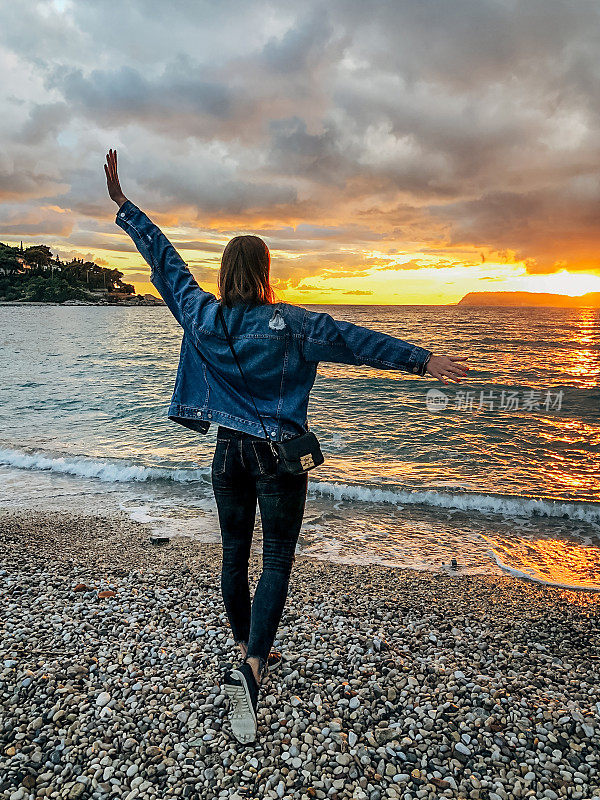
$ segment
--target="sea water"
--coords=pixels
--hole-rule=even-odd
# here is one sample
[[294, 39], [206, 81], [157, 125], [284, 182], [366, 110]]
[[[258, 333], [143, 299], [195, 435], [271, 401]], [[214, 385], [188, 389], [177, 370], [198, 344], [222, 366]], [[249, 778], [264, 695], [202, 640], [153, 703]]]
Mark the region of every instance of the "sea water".
[[[510, 573], [539, 582], [579, 588], [600, 589], [600, 311], [592, 309], [476, 308], [459, 306], [306, 306], [444, 354], [465, 354], [470, 367], [467, 380], [454, 385], [404, 372], [321, 363], [309, 406], [309, 423], [321, 441], [326, 463], [309, 474], [309, 495], [298, 551], [324, 561], [369, 562], [462, 574]], [[111, 513], [120, 509], [151, 529], [219, 542], [220, 537], [209, 477], [217, 426], [206, 435], [192, 432], [166, 419], [177, 367], [181, 330], [166, 307], [0, 306], [0, 505], [13, 508], [69, 509], [83, 513]], [[261, 548], [258, 512], [254, 547]]]

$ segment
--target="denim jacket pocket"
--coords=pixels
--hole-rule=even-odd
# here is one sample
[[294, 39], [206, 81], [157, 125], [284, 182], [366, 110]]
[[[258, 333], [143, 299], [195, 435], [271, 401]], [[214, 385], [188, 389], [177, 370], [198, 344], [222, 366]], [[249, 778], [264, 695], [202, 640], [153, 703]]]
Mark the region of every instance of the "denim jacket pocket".
[[228, 439], [218, 439], [216, 444], [211, 467], [213, 474], [217, 475], [221, 475], [226, 472], [227, 462], [227, 458], [230, 440]]

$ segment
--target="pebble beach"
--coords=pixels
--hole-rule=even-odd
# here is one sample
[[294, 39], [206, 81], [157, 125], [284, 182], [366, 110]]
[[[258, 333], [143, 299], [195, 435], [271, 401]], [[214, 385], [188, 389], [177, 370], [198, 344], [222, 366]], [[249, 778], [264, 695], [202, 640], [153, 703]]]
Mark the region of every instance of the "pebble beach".
[[[375, 565], [348, 565], [297, 556], [275, 647], [284, 654], [281, 668], [268, 676], [260, 692], [258, 738], [250, 745], [240, 745], [229, 732], [227, 701], [220, 688], [223, 669], [239, 660], [220, 596], [221, 547], [178, 536], [165, 545], [149, 544], [147, 528], [123, 516], [79, 516], [64, 512], [0, 511], [0, 799], [17, 800], [99, 798], [233, 798], [368, 800], [448, 797], [499, 800], [533, 798], [588, 800], [600, 796], [600, 642], [598, 636], [599, 594], [556, 589], [509, 577], [479, 577], [429, 573]], [[251, 590], [260, 576], [260, 552], [253, 552], [250, 568]]]

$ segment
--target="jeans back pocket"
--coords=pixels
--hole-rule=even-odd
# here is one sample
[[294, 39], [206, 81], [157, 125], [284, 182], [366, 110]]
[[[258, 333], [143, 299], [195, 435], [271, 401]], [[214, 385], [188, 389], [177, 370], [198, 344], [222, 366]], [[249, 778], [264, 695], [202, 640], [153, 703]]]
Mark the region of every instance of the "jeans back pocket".
[[278, 473], [278, 463], [271, 449], [270, 443], [265, 440], [258, 441], [252, 440], [251, 443], [259, 470], [260, 476], [276, 476]]
[[229, 447], [230, 439], [217, 439], [211, 467], [213, 474], [217, 475], [221, 475], [226, 472], [227, 464], [227, 458]]

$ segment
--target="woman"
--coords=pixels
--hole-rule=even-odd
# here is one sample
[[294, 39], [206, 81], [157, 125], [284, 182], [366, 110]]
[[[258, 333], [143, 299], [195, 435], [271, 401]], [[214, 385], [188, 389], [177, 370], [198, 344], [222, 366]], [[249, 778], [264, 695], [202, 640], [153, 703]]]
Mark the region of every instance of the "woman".
[[[234, 735], [241, 742], [252, 742], [256, 737], [258, 691], [271, 662], [280, 660], [271, 650], [287, 595], [290, 575], [305, 505], [308, 474], [296, 475], [283, 471], [270, 445], [308, 431], [307, 406], [319, 361], [405, 370], [420, 376], [429, 375], [458, 382], [466, 373], [465, 358], [440, 356], [394, 337], [285, 303], [276, 303], [269, 281], [270, 255], [266, 244], [257, 236], [237, 236], [228, 243], [223, 253], [218, 281], [220, 299], [200, 288], [176, 250], [156, 225], [123, 194], [118, 180], [116, 151], [110, 150], [104, 166], [110, 198], [119, 206], [115, 222], [128, 233], [151, 269], [151, 280], [184, 331], [173, 397], [168, 412], [169, 419], [205, 434], [212, 422], [219, 424], [211, 472], [219, 518], [223, 548], [221, 588], [235, 643], [239, 645], [244, 660], [225, 674], [224, 689], [231, 699], [230, 719]], [[248, 565], [257, 501], [260, 508], [263, 536], [263, 569], [251, 604], [248, 581]], [[227, 340], [230, 335], [246, 380], [242, 376]]]

